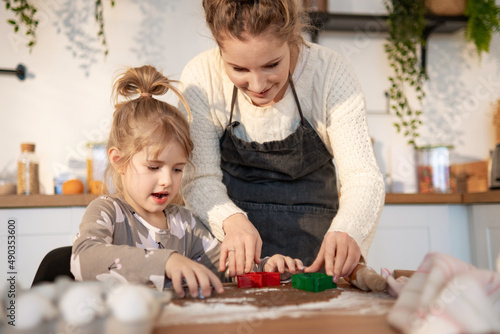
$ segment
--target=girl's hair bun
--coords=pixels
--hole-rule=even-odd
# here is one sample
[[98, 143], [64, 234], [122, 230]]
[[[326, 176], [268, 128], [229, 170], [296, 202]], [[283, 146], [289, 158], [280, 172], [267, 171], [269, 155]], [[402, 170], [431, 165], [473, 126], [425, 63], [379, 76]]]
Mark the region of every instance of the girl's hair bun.
[[124, 73], [118, 77], [114, 84], [115, 102], [116, 103], [120, 96], [129, 99], [139, 96], [140, 97], [151, 97], [154, 95], [164, 95], [172, 86], [172, 80], [170, 80], [159, 72], [152, 66], [145, 65], [144, 66], [135, 68], [130, 68]]

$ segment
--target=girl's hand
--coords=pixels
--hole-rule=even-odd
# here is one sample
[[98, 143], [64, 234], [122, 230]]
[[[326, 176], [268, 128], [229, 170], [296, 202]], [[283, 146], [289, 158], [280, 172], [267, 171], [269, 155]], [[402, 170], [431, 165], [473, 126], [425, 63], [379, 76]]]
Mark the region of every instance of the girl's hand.
[[346, 233], [337, 231], [335, 232], [329, 232], [326, 234], [316, 259], [309, 267], [305, 268], [305, 272], [318, 272], [324, 264], [325, 268], [325, 271], [327, 275], [333, 276], [333, 281], [337, 282], [340, 277], [345, 277], [351, 274], [351, 273], [358, 264], [361, 257], [361, 251], [355, 240]]
[[304, 267], [302, 261], [298, 259], [292, 259], [291, 257], [280, 255], [282, 254], [276, 254], [269, 258], [264, 266], [264, 271], [269, 272], [278, 272], [281, 274], [288, 272], [291, 274], [296, 274], [304, 271]]
[[185, 296], [184, 290], [182, 286], [182, 280], [184, 277], [189, 289], [190, 295], [194, 297], [198, 297], [198, 293], [199, 287], [204, 297], [210, 296], [213, 287], [218, 294], [223, 293], [223, 287], [219, 278], [205, 266], [177, 253], [172, 253], [167, 261], [165, 268], [165, 272], [168, 278], [172, 280], [173, 287], [177, 295], [181, 298]]
[[261, 250], [262, 246], [262, 241], [258, 232], [252, 223], [242, 214], [235, 214], [226, 219], [223, 224], [225, 235], [224, 239], [221, 245], [221, 249], [219, 263], [219, 271], [226, 271], [226, 261], [228, 262], [229, 268], [229, 275], [232, 276], [240, 275], [251, 271], [254, 263], [260, 263]]

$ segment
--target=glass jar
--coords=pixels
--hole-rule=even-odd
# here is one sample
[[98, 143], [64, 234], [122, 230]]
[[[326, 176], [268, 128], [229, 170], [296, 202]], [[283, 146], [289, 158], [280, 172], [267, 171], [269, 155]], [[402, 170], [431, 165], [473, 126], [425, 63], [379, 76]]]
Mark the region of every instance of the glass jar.
[[21, 143], [21, 154], [18, 160], [17, 173], [17, 195], [24, 195], [39, 194], [39, 162], [37, 157], [35, 154], [35, 144], [31, 143]]
[[108, 164], [108, 160], [105, 142], [90, 142], [86, 144], [88, 149], [87, 166], [87, 189], [88, 193], [95, 194], [102, 194], [105, 190], [105, 172]]
[[425, 146], [416, 148], [417, 160], [417, 171], [419, 190], [420, 193], [451, 193], [450, 178], [450, 151], [453, 146]]

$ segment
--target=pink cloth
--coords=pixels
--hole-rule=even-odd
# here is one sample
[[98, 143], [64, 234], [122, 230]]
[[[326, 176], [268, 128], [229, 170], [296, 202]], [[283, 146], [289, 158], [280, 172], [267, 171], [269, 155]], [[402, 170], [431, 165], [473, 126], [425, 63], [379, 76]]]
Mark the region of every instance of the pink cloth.
[[402, 276], [398, 277], [397, 279], [393, 277], [390, 271], [386, 268], [382, 268], [381, 271], [381, 275], [386, 279], [387, 283], [387, 291], [390, 295], [394, 297], [398, 297], [404, 287], [409, 279], [408, 277]]
[[478, 269], [451, 256], [439, 253], [428, 253], [417, 270], [407, 282], [402, 284], [388, 277], [389, 288], [393, 294], [399, 296], [394, 306], [389, 313], [388, 320], [391, 325], [405, 333], [419, 334], [446, 333], [500, 333], [500, 274], [492, 271]]

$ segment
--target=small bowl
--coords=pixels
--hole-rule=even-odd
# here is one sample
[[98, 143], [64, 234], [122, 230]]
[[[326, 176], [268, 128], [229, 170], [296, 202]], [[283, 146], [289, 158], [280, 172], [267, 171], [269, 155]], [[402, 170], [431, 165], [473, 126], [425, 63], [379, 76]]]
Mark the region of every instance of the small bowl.
[[0, 195], [7, 195], [16, 194], [16, 184], [8, 182], [4, 180], [0, 180]]

